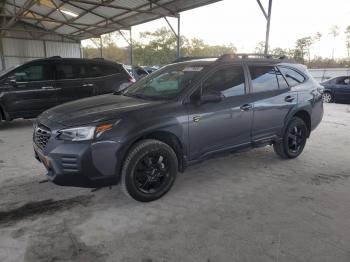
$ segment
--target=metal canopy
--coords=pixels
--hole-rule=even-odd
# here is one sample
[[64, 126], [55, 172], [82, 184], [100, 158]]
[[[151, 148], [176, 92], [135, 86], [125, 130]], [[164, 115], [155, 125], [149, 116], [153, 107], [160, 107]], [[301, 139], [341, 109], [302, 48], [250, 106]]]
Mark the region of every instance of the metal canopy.
[[49, 34], [67, 39], [79, 41], [85, 39], [97, 37], [103, 34], [119, 30], [128, 30], [133, 26], [168, 16], [173, 17], [179, 17], [179, 12], [188, 10], [216, 2], [222, 0], [127, 0], [123, 1], [119, 0], [2, 0], [4, 1], [0, 7], [0, 35], [10, 37], [17, 32], [28, 33], [28, 38], [37, 39]]

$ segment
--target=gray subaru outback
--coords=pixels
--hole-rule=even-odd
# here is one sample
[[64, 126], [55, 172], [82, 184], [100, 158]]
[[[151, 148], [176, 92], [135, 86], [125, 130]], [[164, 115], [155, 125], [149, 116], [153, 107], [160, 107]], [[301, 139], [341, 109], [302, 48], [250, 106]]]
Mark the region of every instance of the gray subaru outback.
[[46, 166], [48, 179], [57, 185], [98, 188], [119, 183], [126, 194], [136, 200], [146, 202], [156, 200], [168, 192], [172, 186], [178, 172], [184, 172], [187, 166], [200, 162], [218, 153], [238, 151], [242, 149], [273, 145], [274, 150], [281, 158], [290, 159], [298, 157], [302, 152], [311, 131], [315, 129], [323, 117], [322, 88], [310, 75], [305, 67], [285, 58], [275, 59], [269, 56], [255, 55], [224, 55], [218, 58], [204, 59], [184, 58], [164, 67], [135, 83], [122, 92], [74, 101], [53, 108], [41, 114], [34, 123], [33, 144], [36, 158]]

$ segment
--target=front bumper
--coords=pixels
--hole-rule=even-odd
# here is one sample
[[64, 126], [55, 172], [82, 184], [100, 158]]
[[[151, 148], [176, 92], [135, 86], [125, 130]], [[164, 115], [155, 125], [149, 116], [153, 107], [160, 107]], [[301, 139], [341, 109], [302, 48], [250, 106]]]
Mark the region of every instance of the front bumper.
[[33, 144], [36, 159], [37, 159], [44, 165], [47, 170], [47, 175], [48, 180], [58, 185], [65, 186], [87, 187], [91, 188], [112, 185], [117, 183], [119, 178], [120, 162], [121, 157], [118, 157], [118, 153], [121, 147], [120, 143], [113, 141], [103, 141], [92, 143], [91, 141], [83, 143], [60, 141], [56, 146], [48, 145], [46, 149], [42, 150], [34, 143]]

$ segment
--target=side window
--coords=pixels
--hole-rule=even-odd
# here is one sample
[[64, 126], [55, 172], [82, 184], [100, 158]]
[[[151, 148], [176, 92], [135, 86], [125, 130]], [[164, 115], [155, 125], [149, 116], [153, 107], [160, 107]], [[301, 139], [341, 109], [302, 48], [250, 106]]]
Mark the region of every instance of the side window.
[[279, 67], [279, 69], [285, 77], [290, 87], [292, 87], [300, 84], [304, 82], [305, 81], [305, 77], [296, 71], [290, 68], [284, 67]]
[[120, 73], [120, 68], [116, 67], [118, 66], [106, 65], [102, 65], [103, 75], [105, 75], [106, 76]]
[[341, 85], [349, 85], [350, 80], [349, 77], [338, 77], [340, 78], [336, 78], [336, 84]]
[[56, 79], [73, 79], [77, 77], [76, 71], [77, 67], [77, 66], [73, 64], [60, 63], [56, 65]]
[[49, 78], [48, 74], [45, 69], [44, 65], [36, 64], [38, 65], [32, 65], [20, 68], [14, 72], [13, 77], [14, 75], [17, 82], [37, 81], [48, 80]]
[[106, 73], [104, 71], [102, 66], [98, 64], [88, 64], [84, 67], [86, 67], [86, 76], [87, 78], [96, 77], [100, 77], [106, 75]]
[[350, 88], [350, 77], [347, 77], [344, 81], [346, 85], [348, 85]]
[[279, 89], [275, 68], [271, 66], [249, 66], [250, 76], [251, 74], [252, 83], [253, 93], [263, 92], [277, 90]]
[[289, 88], [289, 87], [284, 77], [281, 72], [277, 69], [275, 69], [278, 81], [278, 84], [280, 89], [284, 89]]
[[202, 94], [221, 94], [225, 97], [229, 97], [243, 95], [245, 94], [245, 80], [243, 68], [239, 66], [229, 67], [221, 69], [212, 74], [204, 83], [202, 87]]

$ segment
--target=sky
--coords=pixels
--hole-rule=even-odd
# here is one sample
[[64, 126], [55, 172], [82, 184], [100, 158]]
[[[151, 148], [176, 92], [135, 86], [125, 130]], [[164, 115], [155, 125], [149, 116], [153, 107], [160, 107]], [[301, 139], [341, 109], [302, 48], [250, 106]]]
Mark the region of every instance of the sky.
[[[315, 36], [317, 32], [321, 32], [322, 36], [320, 43], [314, 44], [311, 51], [311, 56], [318, 55], [325, 57], [331, 57], [334, 45], [334, 58], [344, 58], [347, 56], [344, 31], [350, 24], [350, 0], [273, 0], [270, 36], [270, 47], [294, 48], [296, 39], [308, 36]], [[238, 50], [238, 52], [253, 52], [258, 43], [265, 40], [266, 21], [256, 1], [257, 0], [223, 0], [223, 1], [192, 10], [181, 13], [181, 34], [189, 38], [195, 37], [202, 39], [208, 44], [227, 44], [232, 43]], [[139, 32], [148, 31], [154, 31], [159, 28], [168, 26], [164, 19], [160, 19], [145, 24], [133, 27], [133, 36], [137, 39]], [[338, 37], [334, 40], [329, 33], [331, 25], [336, 25], [340, 28]], [[268, 0], [261, 0], [262, 4], [267, 8]], [[176, 19], [170, 19], [176, 29]], [[119, 45], [125, 45], [121, 39]]]

